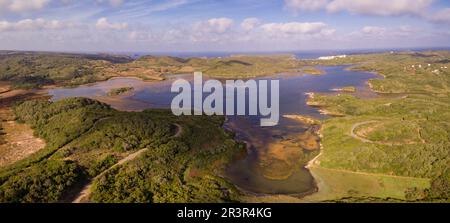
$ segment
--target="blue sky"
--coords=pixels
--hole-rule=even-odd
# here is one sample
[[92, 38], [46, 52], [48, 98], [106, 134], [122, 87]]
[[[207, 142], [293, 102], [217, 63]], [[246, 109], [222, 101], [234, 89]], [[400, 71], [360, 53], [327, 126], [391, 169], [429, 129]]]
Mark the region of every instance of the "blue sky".
[[450, 47], [450, 1], [446, 0], [77, 0], [0, 0], [0, 49], [21, 50], [74, 51], [130, 51], [149, 52], [182, 51], [283, 51], [327, 49], [407, 48], [424, 47]]

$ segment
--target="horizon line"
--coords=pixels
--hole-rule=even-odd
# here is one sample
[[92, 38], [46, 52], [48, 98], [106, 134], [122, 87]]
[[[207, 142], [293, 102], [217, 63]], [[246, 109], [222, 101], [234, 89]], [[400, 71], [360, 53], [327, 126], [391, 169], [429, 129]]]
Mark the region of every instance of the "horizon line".
[[17, 52], [56, 53], [81, 54], [117, 54], [121, 55], [136, 54], [144, 54], [148, 55], [155, 54], [188, 54], [211, 53], [231, 53], [235, 54], [244, 53], [252, 54], [256, 53], [263, 54], [289, 53], [308, 52], [312, 53], [315, 52], [331, 52], [354, 51], [354, 52], [361, 51], [371, 51], [375, 52], [392, 51], [413, 51], [436, 50], [450, 50], [450, 46], [432, 46], [428, 47], [397, 47], [375, 48], [349, 48], [331, 49], [327, 49], [289, 50], [259, 50], [237, 51], [214, 50], [208, 51], [118, 51], [110, 50], [112, 51], [92, 50], [83, 50], [79, 51], [73, 50], [36, 50], [14, 49], [0, 49], [0, 52]]

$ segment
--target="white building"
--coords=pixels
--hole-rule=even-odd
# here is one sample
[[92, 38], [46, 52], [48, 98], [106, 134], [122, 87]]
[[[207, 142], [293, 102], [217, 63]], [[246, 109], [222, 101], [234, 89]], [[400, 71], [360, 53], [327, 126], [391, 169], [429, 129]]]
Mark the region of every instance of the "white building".
[[339, 58], [345, 58], [348, 56], [346, 55], [338, 55], [334, 56], [327, 56], [317, 58], [320, 60], [331, 60]]

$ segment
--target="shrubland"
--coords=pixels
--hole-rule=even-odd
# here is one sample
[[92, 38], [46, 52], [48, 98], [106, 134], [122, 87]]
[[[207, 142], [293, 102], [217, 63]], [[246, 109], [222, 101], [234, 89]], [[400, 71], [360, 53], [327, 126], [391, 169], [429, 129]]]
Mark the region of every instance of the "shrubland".
[[[95, 178], [91, 201], [96, 202], [181, 202], [190, 201], [203, 202], [236, 201], [238, 198], [236, 189], [219, 176], [224, 164], [243, 146], [235, 142], [230, 133], [221, 128], [223, 121], [223, 117], [177, 117], [165, 110], [149, 110], [141, 112], [122, 112], [111, 109], [108, 105], [90, 99], [80, 98], [69, 98], [54, 103], [43, 100], [26, 101], [13, 108], [18, 121], [30, 124], [35, 131], [36, 135], [46, 140], [46, 148], [25, 159], [0, 169], [0, 202], [55, 202], [66, 201], [80, 191], [83, 183]], [[130, 154], [145, 149], [144, 154], [124, 165], [110, 169], [116, 163]], [[174, 137], [177, 131], [183, 131], [180, 137]]]
[[320, 108], [329, 114], [341, 116], [325, 120], [321, 129], [323, 149], [323, 154], [320, 158], [320, 167], [360, 172], [431, 179], [431, 187], [425, 191], [415, 188], [411, 188], [405, 191], [406, 197], [421, 194], [414, 199], [421, 200], [444, 200], [449, 199], [448, 192], [450, 179], [448, 175], [450, 164], [450, 101], [450, 70], [444, 67], [450, 67], [448, 52], [433, 51], [418, 53], [400, 53], [373, 55], [359, 55], [323, 62], [327, 64], [339, 65], [358, 62], [350, 69], [377, 72], [385, 78], [369, 80], [371, 88], [378, 92], [380, 96], [369, 99], [363, 99], [347, 94], [340, 94], [331, 96], [316, 94], [311, 98], [309, 103]]
[[52, 85], [74, 86], [93, 82], [106, 80], [112, 77], [134, 76], [147, 80], [164, 80], [164, 75], [192, 73], [196, 71], [202, 72], [207, 76], [219, 78], [247, 78], [274, 74], [281, 72], [301, 72], [302, 62], [291, 55], [238, 55], [221, 58], [183, 58], [164, 56], [144, 56], [134, 60], [125, 56], [52, 53], [24, 52], [7, 52], [0, 55], [0, 81], [10, 81], [14, 88], [34, 88]]

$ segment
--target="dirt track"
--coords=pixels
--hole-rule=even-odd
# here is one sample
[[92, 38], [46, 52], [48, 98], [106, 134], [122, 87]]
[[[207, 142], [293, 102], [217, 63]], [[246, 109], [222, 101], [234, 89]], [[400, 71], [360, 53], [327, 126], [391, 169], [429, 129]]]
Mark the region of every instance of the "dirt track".
[[[88, 184], [84, 186], [82, 190], [77, 196], [74, 200], [73, 203], [85, 203], [89, 202], [89, 198], [91, 193], [91, 188], [94, 181], [105, 174], [107, 172], [112, 169], [124, 164], [135, 159], [148, 150], [149, 149], [145, 148], [133, 153], [122, 159], [112, 166], [98, 175], [89, 181]], [[177, 128], [176, 134], [172, 137], [178, 137], [182, 134], [183, 130], [182, 126], [178, 124], [174, 124]]]
[[82, 190], [74, 200], [73, 203], [83, 203], [88, 202], [89, 197], [91, 193], [91, 188], [94, 181], [110, 170], [126, 163], [136, 158], [149, 149], [145, 148], [138, 151], [129, 155], [112, 166], [108, 169], [104, 171], [100, 174], [94, 178], [90, 180], [88, 184], [84, 186]]
[[373, 123], [378, 121], [368, 121], [357, 123], [354, 124], [351, 129], [350, 133], [351, 137], [352, 137], [365, 143], [375, 143], [372, 141], [361, 137], [356, 134], [355, 133], [355, 129], [358, 128], [358, 127], [363, 125]]

